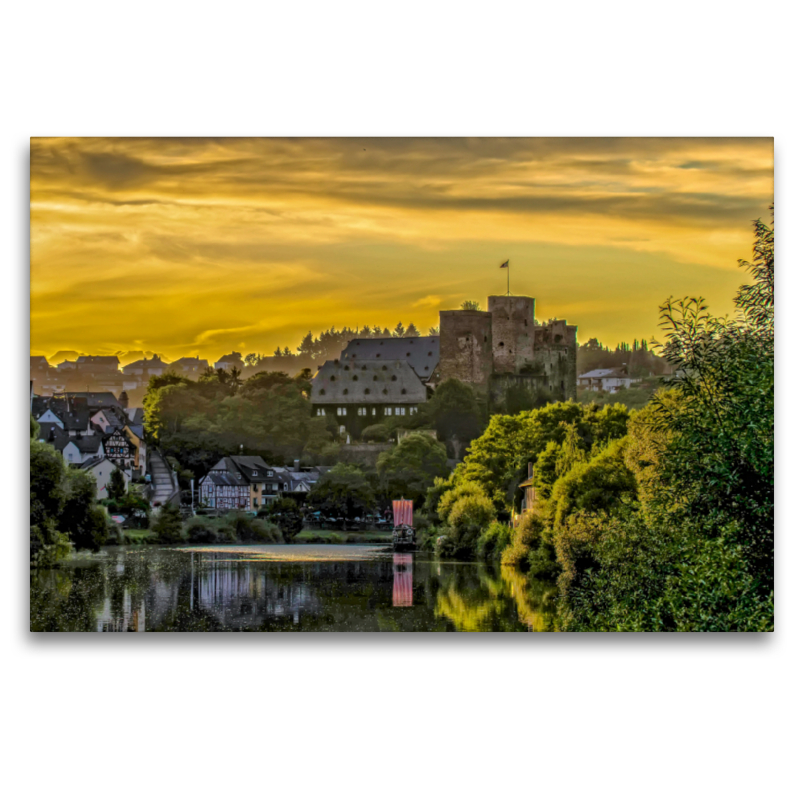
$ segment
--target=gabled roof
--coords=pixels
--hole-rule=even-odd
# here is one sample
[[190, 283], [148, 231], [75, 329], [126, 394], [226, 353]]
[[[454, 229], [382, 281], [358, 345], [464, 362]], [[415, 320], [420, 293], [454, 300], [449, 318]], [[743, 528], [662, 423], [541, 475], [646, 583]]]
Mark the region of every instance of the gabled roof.
[[70, 398], [81, 399], [85, 399], [87, 406], [91, 409], [97, 409], [106, 406], [121, 408], [121, 405], [115, 395], [111, 392], [71, 392], [67, 393]]
[[440, 340], [438, 336], [425, 336], [427, 337], [359, 339], [351, 340], [341, 354], [340, 361], [347, 362], [354, 360], [404, 360], [408, 362], [416, 374], [423, 380], [429, 380], [439, 360], [439, 352]]
[[90, 469], [101, 464], [106, 461], [113, 467], [116, 467], [111, 460], [104, 456], [98, 456], [89, 459], [85, 461], [78, 465], [80, 469]]
[[117, 356], [79, 356], [76, 362], [80, 365], [92, 365], [118, 368], [119, 364], [119, 360]]
[[40, 431], [37, 439], [53, 446], [56, 450], [61, 451], [72, 438], [55, 423], [40, 423]]
[[171, 366], [180, 368], [187, 367], [199, 367], [204, 368], [209, 366], [209, 362], [205, 359], [201, 359], [196, 357], [183, 357], [171, 363]]
[[155, 355], [150, 359], [145, 358], [128, 364], [123, 368], [123, 371], [128, 370], [131, 368], [156, 368], [169, 366], [169, 362], [162, 361], [159, 356]]
[[45, 356], [30, 356], [30, 367], [49, 367], [49, 364]]
[[427, 398], [427, 391], [421, 380], [406, 360], [353, 360], [327, 361], [312, 379], [311, 402], [317, 404], [331, 404], [339, 403], [348, 405], [367, 404], [409, 404], [424, 403]]
[[239, 476], [238, 472], [227, 472], [211, 471], [203, 478], [201, 482], [209, 481], [219, 486], [245, 486], [249, 485], [249, 481], [245, 480]]
[[78, 450], [82, 453], [97, 453], [102, 445], [102, 437], [98, 435], [95, 434], [87, 436], [82, 436], [70, 437], [69, 442], [64, 445], [65, 448], [70, 443], [74, 443]]

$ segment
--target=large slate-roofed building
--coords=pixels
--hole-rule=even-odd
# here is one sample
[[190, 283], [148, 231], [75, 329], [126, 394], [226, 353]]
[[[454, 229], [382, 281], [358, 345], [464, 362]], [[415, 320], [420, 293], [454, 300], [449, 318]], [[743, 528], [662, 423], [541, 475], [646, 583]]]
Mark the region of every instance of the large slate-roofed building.
[[417, 413], [419, 406], [427, 401], [429, 391], [407, 360], [395, 360], [344, 358], [325, 362], [312, 381], [311, 400], [313, 412], [316, 416], [333, 416], [340, 428], [357, 437], [366, 426], [380, 423], [385, 417], [410, 416]]
[[351, 340], [342, 353], [340, 360], [346, 363], [356, 360], [362, 361], [371, 360], [402, 360], [407, 362], [422, 381], [426, 382], [430, 379], [439, 361], [439, 336], [428, 336], [426, 337], [394, 338], [363, 338]]

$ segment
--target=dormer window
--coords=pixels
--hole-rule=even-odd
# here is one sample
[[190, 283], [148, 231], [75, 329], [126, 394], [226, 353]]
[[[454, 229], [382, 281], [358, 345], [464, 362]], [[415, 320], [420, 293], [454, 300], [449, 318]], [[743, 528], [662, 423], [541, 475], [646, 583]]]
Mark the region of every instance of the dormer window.
[[273, 470], [268, 470], [267, 474], [269, 478], [273, 476]]

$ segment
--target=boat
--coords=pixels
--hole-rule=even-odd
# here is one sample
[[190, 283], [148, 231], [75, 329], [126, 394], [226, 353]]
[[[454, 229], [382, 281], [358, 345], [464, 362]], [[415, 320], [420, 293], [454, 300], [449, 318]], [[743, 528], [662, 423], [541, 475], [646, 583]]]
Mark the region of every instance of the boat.
[[392, 501], [394, 519], [392, 537], [392, 541], [393, 549], [398, 552], [408, 551], [416, 549], [416, 532], [413, 526], [413, 501], [409, 500], [401, 499]]

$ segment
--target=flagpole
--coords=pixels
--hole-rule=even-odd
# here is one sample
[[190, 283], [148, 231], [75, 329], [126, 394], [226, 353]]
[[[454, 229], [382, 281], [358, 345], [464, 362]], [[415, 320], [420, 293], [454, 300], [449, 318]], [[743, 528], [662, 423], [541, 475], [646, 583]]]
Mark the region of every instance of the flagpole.
[[510, 261], [508, 262], [507, 273], [507, 296], [510, 296]]

